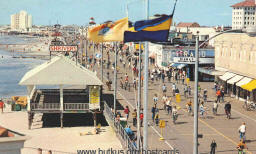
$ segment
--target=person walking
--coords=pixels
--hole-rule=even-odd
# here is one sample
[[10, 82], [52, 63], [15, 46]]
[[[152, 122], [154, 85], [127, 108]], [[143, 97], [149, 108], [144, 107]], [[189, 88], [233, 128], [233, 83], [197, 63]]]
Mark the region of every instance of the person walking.
[[133, 122], [133, 126], [136, 127], [137, 123], [137, 110], [135, 108], [133, 114], [132, 112]]
[[174, 97], [175, 95], [176, 86], [174, 82], [172, 85], [172, 89], [173, 95]]
[[215, 140], [212, 140], [212, 143], [210, 145], [211, 149], [210, 154], [215, 154], [216, 148], [217, 148], [217, 144], [216, 144]]
[[126, 106], [126, 108], [124, 110], [125, 115], [128, 122], [128, 120], [130, 111], [128, 106]]
[[220, 103], [221, 93], [220, 89], [218, 89], [216, 93], [217, 99], [216, 101]]
[[165, 84], [162, 86], [162, 90], [163, 94], [166, 94], [167, 88]]
[[156, 93], [153, 98], [154, 105], [156, 106], [158, 101], [158, 97]]
[[144, 115], [143, 114], [143, 110], [141, 110], [140, 115], [140, 119], [141, 125], [140, 123], [141, 127], [143, 127], [143, 119]]
[[189, 98], [191, 95], [191, 88], [192, 87], [188, 86], [188, 92]]
[[156, 106], [154, 104], [151, 110], [152, 114], [152, 121], [154, 122], [156, 110]]
[[162, 98], [163, 108], [163, 110], [166, 110], [167, 109], [166, 105], [167, 97], [165, 93]]
[[1, 113], [5, 113], [4, 112], [3, 110], [5, 105], [3, 101], [2, 100], [1, 98], [0, 100], [0, 105]]
[[188, 88], [186, 84], [184, 87], [184, 97], [187, 98], [187, 96]]
[[240, 126], [238, 130], [240, 135], [240, 141], [242, 138], [245, 142], [245, 140], [246, 126], [244, 121], [241, 126]]
[[229, 119], [231, 115], [231, 106], [230, 102], [227, 102], [224, 107], [227, 118]]
[[221, 99], [223, 103], [224, 101], [224, 88], [222, 88], [221, 91]]
[[207, 89], [204, 89], [203, 94], [204, 103], [205, 102], [207, 102]]
[[199, 105], [199, 110], [202, 117], [204, 117], [204, 112], [206, 114], [204, 107], [204, 102], [201, 102], [200, 107]]
[[216, 115], [217, 115], [218, 103], [216, 99], [213, 104], [213, 114]]
[[172, 109], [171, 100], [171, 96], [168, 100], [169, 101], [166, 101], [167, 112], [168, 116], [171, 111], [172, 114]]
[[156, 107], [155, 111], [155, 115], [154, 119], [155, 119], [156, 126], [158, 126], [160, 117], [159, 115], [159, 111]]

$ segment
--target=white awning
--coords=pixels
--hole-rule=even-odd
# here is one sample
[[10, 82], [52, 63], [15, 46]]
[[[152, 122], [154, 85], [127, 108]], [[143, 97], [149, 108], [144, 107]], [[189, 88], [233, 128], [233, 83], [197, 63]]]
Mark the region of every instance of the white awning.
[[188, 65], [186, 64], [180, 64], [176, 67], [179, 69], [183, 69], [182, 68]]
[[252, 79], [247, 77], [244, 77], [242, 80], [237, 83], [236, 82], [236, 86], [242, 87], [241, 86], [246, 84], [250, 82]]
[[228, 84], [233, 84], [239, 81], [243, 78], [243, 76], [237, 75], [227, 81]]
[[77, 64], [69, 58], [62, 56], [59, 57], [57, 56], [46, 62], [27, 72], [23, 77], [19, 83], [21, 85], [101, 85], [103, 84], [98, 78], [95, 73], [83, 67], [79, 64]]
[[220, 76], [220, 79], [224, 81], [226, 81], [231, 78], [235, 76], [236, 74], [230, 72], [226, 72], [224, 75]]

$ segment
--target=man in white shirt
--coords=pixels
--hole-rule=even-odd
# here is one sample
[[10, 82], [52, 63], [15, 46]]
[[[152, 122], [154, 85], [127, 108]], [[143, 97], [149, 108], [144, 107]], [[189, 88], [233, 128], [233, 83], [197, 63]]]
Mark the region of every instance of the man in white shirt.
[[246, 128], [245, 122], [243, 122], [241, 126], [240, 126], [238, 130], [239, 130], [240, 136], [240, 141], [242, 139], [246, 140], [243, 138], [245, 138]]

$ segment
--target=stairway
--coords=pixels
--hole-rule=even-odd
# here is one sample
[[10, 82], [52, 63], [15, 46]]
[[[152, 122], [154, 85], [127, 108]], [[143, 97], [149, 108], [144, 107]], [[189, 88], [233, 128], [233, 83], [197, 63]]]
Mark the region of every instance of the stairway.
[[42, 116], [43, 118], [43, 113], [34, 113], [34, 115], [32, 121], [31, 129], [43, 128], [41, 127], [43, 127], [43, 123]]

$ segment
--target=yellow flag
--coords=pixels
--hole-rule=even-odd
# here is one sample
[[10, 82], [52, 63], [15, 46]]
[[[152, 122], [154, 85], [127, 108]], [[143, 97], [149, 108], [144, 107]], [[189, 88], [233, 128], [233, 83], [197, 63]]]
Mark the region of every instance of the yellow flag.
[[124, 31], [128, 30], [128, 17], [121, 19], [117, 21], [114, 23], [109, 22], [92, 28], [93, 29], [89, 29], [88, 35], [88, 39], [95, 42], [108, 42], [119, 41], [123, 41], [124, 35]]

